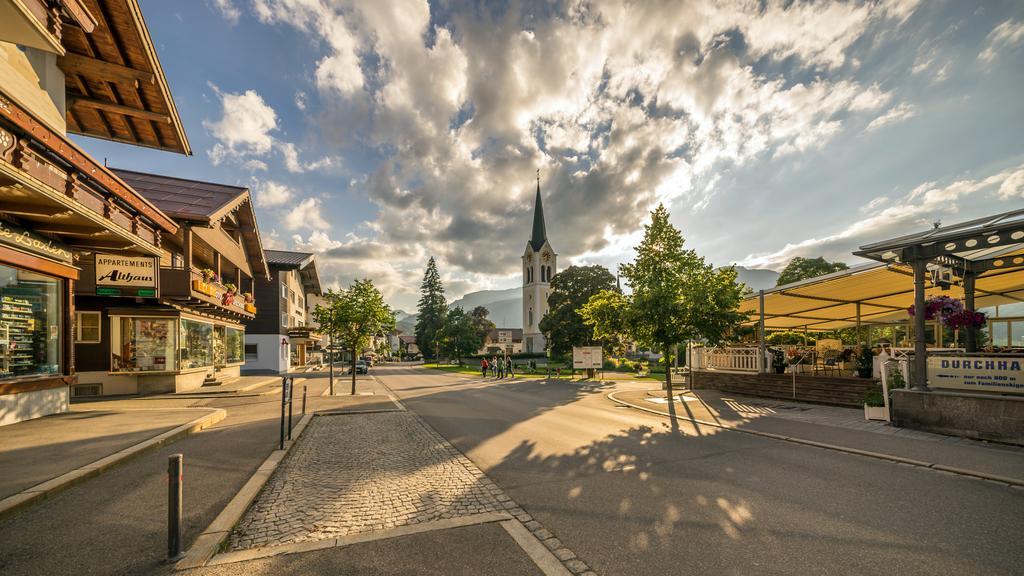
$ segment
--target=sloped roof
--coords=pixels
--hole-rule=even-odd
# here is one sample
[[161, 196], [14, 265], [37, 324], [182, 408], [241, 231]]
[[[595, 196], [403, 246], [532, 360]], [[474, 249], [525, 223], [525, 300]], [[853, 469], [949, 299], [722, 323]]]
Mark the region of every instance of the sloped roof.
[[293, 270], [298, 270], [305, 292], [318, 295], [322, 294], [321, 284], [316, 266], [314, 254], [310, 253], [275, 250], [264, 250], [264, 255], [269, 266], [280, 269]]
[[66, 52], [58, 56], [58, 65], [67, 76], [67, 127], [69, 132], [191, 155], [191, 150], [152, 39], [137, 0], [81, 0], [82, 7], [95, 21], [95, 27], [63, 26], [62, 43]]
[[269, 270], [262, 245], [262, 241], [248, 188], [119, 169], [112, 169], [122, 180], [166, 214], [177, 221], [186, 221], [210, 227], [235, 210], [247, 256], [253, 272], [269, 278]]
[[540, 182], [538, 177], [535, 204], [534, 218], [530, 243], [535, 251], [540, 251], [547, 239], [546, 232], [546, 228], [540, 189]]
[[265, 249], [264, 253], [268, 264], [280, 267], [286, 267], [301, 268], [313, 257], [312, 253]]
[[151, 174], [121, 169], [112, 169], [120, 178], [154, 204], [164, 213], [175, 219], [205, 222], [210, 222], [248, 198], [248, 188], [187, 179], [170, 176]]

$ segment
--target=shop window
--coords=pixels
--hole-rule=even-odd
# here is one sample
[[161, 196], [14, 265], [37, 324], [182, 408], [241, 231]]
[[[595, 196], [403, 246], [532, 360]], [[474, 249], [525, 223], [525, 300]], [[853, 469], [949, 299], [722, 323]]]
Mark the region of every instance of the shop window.
[[0, 379], [5, 378], [59, 373], [60, 353], [60, 331], [62, 280], [7, 266], [0, 265]]
[[213, 366], [214, 362], [213, 349], [214, 345], [213, 338], [213, 325], [208, 323], [182, 318], [180, 324], [181, 343], [180, 348], [180, 364], [182, 370]]
[[111, 372], [159, 372], [176, 370], [175, 361], [176, 338], [175, 319], [163, 318], [115, 317], [111, 325]]
[[244, 347], [245, 359], [246, 361], [258, 359], [258, 344], [245, 344]]
[[75, 343], [101, 343], [101, 312], [95, 311], [81, 311], [76, 313]]
[[226, 360], [227, 364], [244, 362], [246, 354], [244, 340], [245, 333], [244, 330], [229, 327], [225, 327], [225, 334], [226, 343], [225, 348]]

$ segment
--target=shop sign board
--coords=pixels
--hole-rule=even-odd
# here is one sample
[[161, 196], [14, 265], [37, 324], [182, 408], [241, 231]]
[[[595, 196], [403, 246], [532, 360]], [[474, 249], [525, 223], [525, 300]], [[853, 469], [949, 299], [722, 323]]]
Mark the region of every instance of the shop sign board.
[[70, 264], [74, 261], [71, 249], [63, 244], [43, 237], [30, 231], [0, 220], [0, 244], [8, 245], [20, 251], [27, 252], [66, 264]]
[[586, 346], [584, 347], [573, 347], [573, 369], [602, 369], [602, 348], [599, 346]]
[[997, 356], [975, 357], [948, 357], [934, 356], [928, 358], [928, 375], [930, 385], [937, 388], [969, 390], [986, 392], [1024, 394], [1024, 357], [1003, 357]]
[[156, 296], [158, 266], [156, 258], [145, 256], [125, 256], [105, 254], [95, 254], [96, 295], [152, 297]]

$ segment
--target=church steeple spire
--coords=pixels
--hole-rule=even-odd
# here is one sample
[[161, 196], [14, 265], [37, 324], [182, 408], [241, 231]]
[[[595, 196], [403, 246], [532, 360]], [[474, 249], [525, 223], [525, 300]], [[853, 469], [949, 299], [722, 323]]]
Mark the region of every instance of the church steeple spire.
[[531, 245], [535, 251], [539, 251], [542, 247], [547, 239], [545, 222], [542, 203], [540, 188], [539, 169], [537, 169], [537, 185], [534, 216], [531, 240], [530, 241]]

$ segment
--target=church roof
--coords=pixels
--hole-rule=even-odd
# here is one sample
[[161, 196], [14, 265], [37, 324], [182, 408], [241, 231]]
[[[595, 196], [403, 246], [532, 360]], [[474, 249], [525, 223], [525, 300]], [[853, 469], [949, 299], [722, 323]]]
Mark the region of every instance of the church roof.
[[545, 222], [542, 203], [539, 181], [538, 177], [532, 233], [530, 243], [535, 251], [539, 251], [543, 246], [547, 239]]

